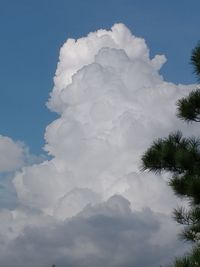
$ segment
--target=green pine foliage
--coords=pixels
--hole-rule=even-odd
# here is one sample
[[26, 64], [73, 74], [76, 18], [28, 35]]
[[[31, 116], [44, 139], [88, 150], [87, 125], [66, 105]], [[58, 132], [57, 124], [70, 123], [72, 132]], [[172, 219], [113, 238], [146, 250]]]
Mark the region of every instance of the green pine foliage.
[[177, 102], [178, 110], [177, 116], [181, 119], [186, 121], [188, 122], [193, 121], [200, 122], [200, 89], [196, 89], [196, 90], [190, 93], [188, 97], [181, 99]]
[[199, 267], [200, 265], [200, 247], [198, 246], [196, 247], [188, 254], [181, 258], [175, 260], [174, 265], [169, 266], [172, 267]]
[[193, 49], [191, 58], [191, 62], [194, 68], [194, 72], [197, 76], [198, 79], [200, 79], [200, 41], [194, 49]]
[[[184, 226], [184, 228], [180, 235], [185, 240], [192, 241], [195, 245], [191, 253], [179, 259], [176, 259], [173, 266], [176, 267], [187, 267], [200, 266], [200, 139], [192, 137], [188, 138], [184, 137], [180, 131], [170, 134], [167, 138], [159, 139], [153, 142], [152, 146], [146, 151], [142, 157], [142, 169], [151, 171], [157, 173], [164, 171], [171, 172], [171, 178], [169, 182], [169, 185], [177, 196], [189, 200], [190, 206], [188, 210], [182, 207], [175, 209], [173, 215], [175, 220], [180, 224]], [[200, 89], [196, 89], [186, 97], [181, 99], [177, 103], [177, 116], [181, 119], [187, 122], [200, 122]], [[194, 67], [194, 72], [200, 81], [200, 42], [192, 52], [191, 61]]]

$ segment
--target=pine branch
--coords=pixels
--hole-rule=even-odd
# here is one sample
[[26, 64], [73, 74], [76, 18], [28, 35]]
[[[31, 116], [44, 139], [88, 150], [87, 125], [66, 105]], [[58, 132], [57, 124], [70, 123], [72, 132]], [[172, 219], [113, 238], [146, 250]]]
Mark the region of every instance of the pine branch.
[[180, 224], [189, 226], [194, 225], [200, 224], [200, 207], [197, 207], [193, 208], [190, 210], [189, 211], [182, 207], [175, 209], [173, 214], [173, 218]]
[[194, 68], [194, 72], [197, 76], [198, 80], [200, 79], [200, 42], [199, 42], [196, 47], [192, 50], [191, 62]]
[[200, 122], [200, 89], [196, 89], [196, 90], [191, 92], [188, 96], [177, 101], [177, 115], [179, 118], [188, 122], [192, 121], [199, 122]]
[[[199, 139], [191, 138], [183, 138], [181, 132], [179, 131], [168, 136], [170, 137], [163, 139], [159, 139], [153, 143], [153, 145], [146, 151], [142, 157], [142, 170], [147, 170], [155, 172], [168, 171], [180, 175], [186, 172], [193, 173], [195, 169], [200, 170], [199, 166], [200, 164], [200, 150], [199, 152], [200, 143]], [[198, 166], [198, 168], [195, 167]]]

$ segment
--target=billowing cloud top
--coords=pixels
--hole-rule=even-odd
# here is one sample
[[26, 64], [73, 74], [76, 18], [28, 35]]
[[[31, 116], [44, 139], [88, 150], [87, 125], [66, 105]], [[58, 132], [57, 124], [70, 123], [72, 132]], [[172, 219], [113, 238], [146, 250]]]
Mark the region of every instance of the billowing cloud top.
[[[127, 59], [123, 59], [123, 55], [111, 63], [110, 60], [112, 61], [114, 55], [110, 54], [109, 58], [110, 58], [109, 62], [105, 62], [105, 66], [113, 65], [113, 67], [117, 67], [118, 64], [125, 63], [129, 59], [133, 61], [137, 60], [137, 61], [145, 64], [154, 67], [150, 70], [156, 73], [156, 69], [158, 71], [166, 60], [164, 55], [157, 55], [154, 59], [150, 60], [149, 57], [149, 49], [145, 43], [144, 39], [135, 37], [123, 24], [115, 24], [111, 29], [111, 31], [101, 30], [91, 33], [86, 37], [76, 40], [72, 39], [68, 39], [61, 49], [60, 52], [59, 62], [57, 67], [56, 74], [54, 81], [55, 85], [50, 99], [48, 103], [49, 108], [54, 111], [61, 112], [66, 108], [62, 106], [65, 102], [62, 96], [61, 92], [67, 86], [72, 83], [72, 79], [73, 75], [77, 73], [81, 69], [85, 66], [90, 64], [94, 62], [97, 55], [102, 48], [115, 48], [120, 55], [120, 50], [127, 55]], [[101, 60], [101, 56], [98, 56], [99, 60]], [[103, 55], [106, 56], [109, 52]], [[121, 58], [122, 62], [119, 62]]]
[[[59, 266], [99, 266], [103, 264], [107, 266], [154, 266], [169, 261], [171, 256], [180, 253], [179, 244], [176, 237], [177, 228], [170, 218], [170, 214], [177, 201], [166, 184], [166, 178], [140, 172], [140, 157], [155, 138], [163, 136], [178, 128], [188, 133], [188, 128], [175, 117], [175, 103], [177, 99], [188, 93], [190, 86], [176, 85], [165, 81], [159, 72], [166, 59], [163, 55], [157, 55], [151, 60], [148, 48], [144, 40], [136, 37], [122, 24], [115, 24], [110, 31], [100, 30], [78, 40], [69, 39], [62, 47], [54, 81], [55, 85], [48, 103], [50, 109], [59, 113], [60, 117], [47, 126], [45, 136], [46, 143], [45, 149], [53, 158], [40, 164], [25, 167], [16, 174], [13, 181], [19, 201], [19, 207], [13, 211], [4, 210], [0, 215], [4, 223], [2, 234], [2, 264], [8, 267], [12, 259], [19, 266], [38, 267], [57, 262]], [[153, 255], [155, 248], [158, 255]], [[145, 250], [146, 256], [144, 260], [143, 254]]]

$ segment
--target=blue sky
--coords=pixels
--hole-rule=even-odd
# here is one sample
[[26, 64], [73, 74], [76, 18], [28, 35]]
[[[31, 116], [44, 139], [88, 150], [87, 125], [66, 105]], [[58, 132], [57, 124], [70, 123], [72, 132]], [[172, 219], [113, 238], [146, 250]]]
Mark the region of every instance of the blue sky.
[[11, 137], [15, 140], [22, 140], [28, 145], [33, 153], [41, 153], [44, 142], [43, 136], [46, 126], [57, 116], [46, 108], [45, 103], [53, 86], [53, 78], [56, 67], [60, 47], [68, 37], [78, 38], [100, 28], [109, 29], [115, 22], [123, 22], [137, 36], [144, 38], [150, 48], [151, 55], [159, 53], [165, 54], [168, 60], [161, 72], [166, 80], [176, 83], [194, 83], [195, 79], [189, 61], [191, 51], [199, 39], [198, 27], [200, 23], [199, 11], [200, 5], [199, 0], [178, 0], [174, 1], [146, 0], [34, 0], [0, 0], [0, 31], [1, 35], [0, 50], [0, 67], [1, 71], [0, 88], [0, 133]]

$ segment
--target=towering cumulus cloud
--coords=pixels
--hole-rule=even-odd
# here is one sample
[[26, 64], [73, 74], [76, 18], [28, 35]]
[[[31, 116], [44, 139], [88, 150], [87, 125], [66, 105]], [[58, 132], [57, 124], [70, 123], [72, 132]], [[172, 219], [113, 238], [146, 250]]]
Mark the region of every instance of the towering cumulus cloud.
[[68, 39], [61, 49], [59, 61], [54, 80], [54, 87], [47, 105], [53, 111], [59, 113], [59, 118], [47, 126], [45, 136], [46, 144], [44, 149], [52, 156], [51, 160], [26, 167], [16, 174], [13, 180], [19, 203], [18, 208], [14, 210], [3, 210], [0, 215], [2, 225], [0, 259], [2, 266], [12, 266], [15, 261], [15, 267], [36, 267], [49, 266], [54, 263], [59, 267], [69, 266], [84, 267], [96, 266], [125, 267], [134, 266], [149, 267], [168, 262], [182, 251], [176, 237], [177, 229], [170, 216], [177, 201], [166, 184], [167, 175], [159, 176], [140, 172], [140, 157], [155, 138], [163, 136], [178, 128], [187, 133], [188, 129], [175, 116], [175, 103], [177, 99], [188, 93], [190, 86], [176, 85], [165, 81], [158, 72], [167, 59], [162, 55], [157, 55], [151, 60], [148, 48], [144, 40], [136, 37], [122, 24], [115, 24], [110, 31], [100, 30], [78, 40]]

